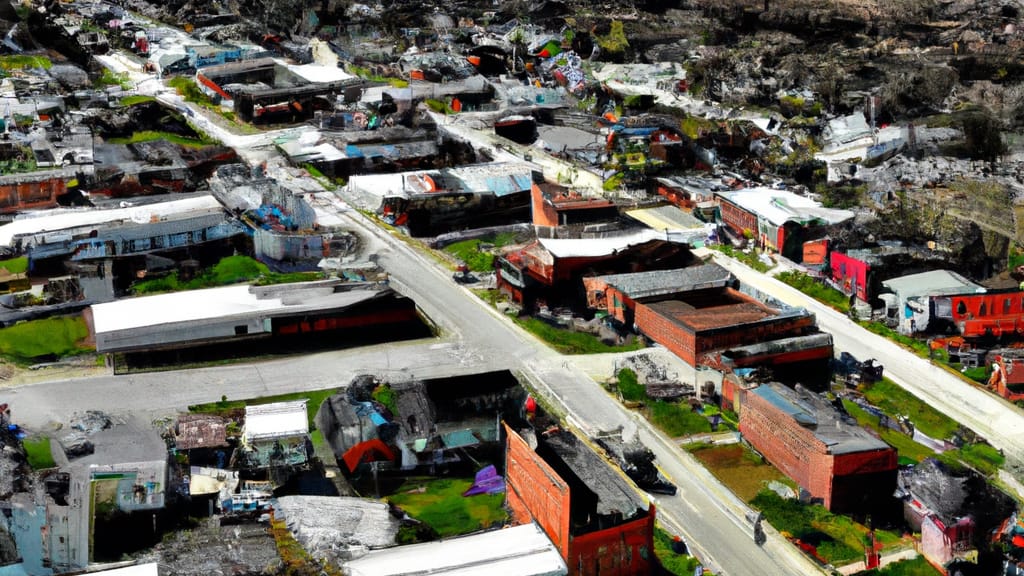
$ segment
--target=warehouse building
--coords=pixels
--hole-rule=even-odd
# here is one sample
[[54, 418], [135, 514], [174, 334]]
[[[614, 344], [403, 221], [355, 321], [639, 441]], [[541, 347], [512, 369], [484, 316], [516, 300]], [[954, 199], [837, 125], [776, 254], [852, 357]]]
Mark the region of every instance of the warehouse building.
[[768, 383], [741, 392], [739, 427], [744, 439], [769, 461], [797, 483], [809, 497], [835, 512], [869, 513], [890, 501], [896, 487], [897, 473], [897, 451], [820, 397], [799, 386], [793, 389], [778, 383]]

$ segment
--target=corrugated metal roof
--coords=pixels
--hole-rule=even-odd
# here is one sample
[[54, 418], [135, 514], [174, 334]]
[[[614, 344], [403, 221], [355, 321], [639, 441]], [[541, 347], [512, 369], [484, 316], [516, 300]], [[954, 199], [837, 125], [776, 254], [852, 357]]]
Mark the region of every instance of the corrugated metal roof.
[[631, 298], [635, 299], [666, 294], [677, 293], [702, 288], [725, 286], [733, 282], [734, 276], [726, 269], [713, 263], [672, 270], [607, 275], [600, 277], [605, 283], [618, 289]]
[[689, 231], [694, 230], [703, 233], [707, 225], [692, 215], [674, 206], [669, 205], [656, 207], [632, 210], [626, 212], [627, 215], [655, 230], [664, 231]]
[[818, 221], [828, 224], [835, 224], [851, 219], [854, 215], [853, 211], [826, 208], [814, 200], [785, 190], [780, 190], [764, 187], [759, 187], [730, 192], [716, 192], [717, 195], [752, 213], [776, 226], [792, 221], [803, 224]]
[[476, 445], [480, 443], [471, 431], [467, 429], [468, 430], [460, 430], [447, 433], [441, 435], [442, 442], [447, 448], [451, 449]]
[[883, 281], [882, 285], [891, 290], [904, 299], [923, 295], [927, 296], [968, 293], [982, 293], [986, 291], [983, 287], [954, 272], [947, 270], [935, 270], [926, 272], [904, 276]]

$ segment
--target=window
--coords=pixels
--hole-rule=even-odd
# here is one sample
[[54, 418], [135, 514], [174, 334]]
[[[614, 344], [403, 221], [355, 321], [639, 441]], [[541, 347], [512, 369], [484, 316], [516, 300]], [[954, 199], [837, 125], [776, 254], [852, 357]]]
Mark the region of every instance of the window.
[[959, 300], [956, 309], [957, 315], [962, 315], [966, 314], [967, 310], [966, 304], [963, 300]]
[[245, 325], [237, 325], [234, 327], [234, 331], [235, 335], [244, 335], [248, 333], [248, 327]]

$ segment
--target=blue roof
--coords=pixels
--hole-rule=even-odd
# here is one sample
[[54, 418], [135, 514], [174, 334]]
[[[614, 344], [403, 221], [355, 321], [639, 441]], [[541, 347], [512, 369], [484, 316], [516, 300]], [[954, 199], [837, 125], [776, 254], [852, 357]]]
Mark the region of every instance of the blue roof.
[[466, 429], [452, 432], [441, 435], [442, 443], [448, 448], [457, 448], [467, 446], [472, 446], [480, 443], [470, 430]]
[[817, 420], [813, 414], [798, 406], [769, 386], [759, 386], [752, 391], [766, 400], [783, 413], [788, 415], [802, 425], [812, 425], [817, 424]]

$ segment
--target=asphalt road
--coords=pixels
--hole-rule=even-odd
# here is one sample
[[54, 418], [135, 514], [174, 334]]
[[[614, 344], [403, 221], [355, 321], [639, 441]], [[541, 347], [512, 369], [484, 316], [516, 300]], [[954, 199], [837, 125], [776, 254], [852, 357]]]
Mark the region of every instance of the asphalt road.
[[867, 331], [842, 314], [774, 278], [761, 274], [730, 258], [716, 254], [716, 261], [734, 273], [742, 282], [774, 296], [787, 304], [804, 307], [816, 314], [819, 327], [833, 335], [835, 349], [849, 352], [862, 361], [874, 357], [884, 366], [884, 374], [895, 383], [984, 438], [1006, 455], [1011, 473], [1020, 480], [1020, 466], [1024, 461], [1024, 411], [978, 386], [969, 383], [885, 338]]
[[6, 390], [3, 395], [12, 405], [17, 422], [39, 429], [68, 420], [73, 413], [91, 408], [155, 419], [174, 413], [190, 404], [220, 400], [221, 395], [236, 399], [346, 385], [355, 374], [374, 373], [387, 377], [435, 377], [507, 368], [518, 371], [566, 414], [568, 421], [591, 436], [620, 427], [639, 430], [641, 439], [653, 450], [663, 471], [680, 487], [677, 497], [657, 496], [658, 515], [685, 538], [699, 557], [719, 573], [731, 575], [802, 575], [820, 573], [819, 568], [769, 528], [768, 541], [762, 548], [755, 545], [743, 514], [749, 509], [715, 479], [688, 454], [623, 407], [573, 363], [552, 351], [451, 280], [450, 274], [419, 253], [380, 230], [367, 231], [360, 216], [353, 212], [358, 227], [382, 240], [389, 248], [380, 251], [380, 263], [389, 271], [394, 288], [411, 297], [443, 330], [440, 338], [340, 350], [256, 363], [166, 372], [55, 381]]

